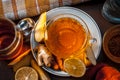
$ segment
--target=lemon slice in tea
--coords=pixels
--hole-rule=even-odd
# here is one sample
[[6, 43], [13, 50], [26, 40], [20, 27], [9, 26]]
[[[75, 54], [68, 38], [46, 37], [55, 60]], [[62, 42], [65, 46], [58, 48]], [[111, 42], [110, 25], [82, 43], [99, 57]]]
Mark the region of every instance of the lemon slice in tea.
[[63, 63], [65, 71], [70, 75], [74, 77], [81, 77], [85, 74], [86, 70], [86, 66], [85, 65], [80, 59], [76, 58], [68, 58], [64, 61], [64, 65]]
[[19, 68], [15, 74], [15, 80], [38, 80], [38, 75], [36, 71], [31, 67], [23, 67]]

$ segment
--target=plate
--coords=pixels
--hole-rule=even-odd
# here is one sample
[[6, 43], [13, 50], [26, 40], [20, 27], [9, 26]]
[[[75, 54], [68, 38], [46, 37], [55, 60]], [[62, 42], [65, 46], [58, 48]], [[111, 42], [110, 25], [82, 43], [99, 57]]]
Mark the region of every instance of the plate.
[[[92, 46], [92, 48], [94, 52], [95, 58], [97, 59], [100, 53], [101, 47], [101, 34], [99, 28], [97, 24], [91, 16], [82, 10], [72, 7], [57, 7], [59, 8], [55, 8], [47, 12], [47, 20], [48, 20], [54, 17], [55, 16], [62, 14], [68, 14], [66, 13], [71, 14], [72, 14], [77, 16], [83, 19], [86, 24], [88, 27], [90, 31], [91, 36], [95, 38], [96, 38], [97, 42]], [[56, 71], [50, 68], [44, 66], [43, 69], [44, 69], [48, 72], [55, 75], [64, 77], [71, 76], [69, 74], [63, 71]], [[30, 43], [31, 45], [32, 53], [35, 59], [36, 59], [36, 54], [33, 50], [39, 43], [36, 42], [34, 38], [34, 27], [31, 33]]]

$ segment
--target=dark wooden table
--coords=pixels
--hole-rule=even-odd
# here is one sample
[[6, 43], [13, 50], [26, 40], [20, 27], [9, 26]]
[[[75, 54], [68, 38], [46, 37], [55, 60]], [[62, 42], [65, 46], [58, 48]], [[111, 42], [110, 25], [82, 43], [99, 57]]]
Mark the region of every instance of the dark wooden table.
[[[95, 1], [83, 3], [77, 5], [71, 6], [74, 7], [81, 9], [86, 12], [91, 16], [92, 16], [94, 20], [95, 20], [98, 25], [101, 32], [102, 38], [103, 36], [106, 31], [106, 30], [115, 25], [117, 25], [112, 23], [111, 23], [104, 19], [101, 13], [102, 5], [103, 7], [104, 0], [100, 1], [101, 0], [96, 0], [100, 2], [95, 2]], [[7, 65], [7, 62], [5, 61], [0, 61], [0, 80], [14, 80], [14, 73], [11, 68], [10, 69]], [[119, 71], [120, 69], [120, 64], [115, 63], [113, 62], [109, 59], [108, 59], [103, 50], [103, 48], [101, 48], [101, 51], [99, 56], [97, 60], [97, 63], [101, 63], [100, 62], [108, 64], [118, 69]], [[90, 80], [85, 78], [88, 78], [85, 76], [81, 78], [65, 77], [61, 77], [53, 75], [48, 73], [50, 75], [51, 79], [52, 80]], [[36, 18], [37, 20], [37, 17]]]

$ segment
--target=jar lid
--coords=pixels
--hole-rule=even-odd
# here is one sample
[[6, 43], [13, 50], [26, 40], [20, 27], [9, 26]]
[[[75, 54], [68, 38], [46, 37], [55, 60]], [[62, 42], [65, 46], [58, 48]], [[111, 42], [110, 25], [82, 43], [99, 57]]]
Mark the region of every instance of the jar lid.
[[105, 53], [109, 59], [111, 59], [113, 62], [120, 63], [120, 25], [116, 25], [108, 29], [105, 33], [103, 37], [103, 48], [105, 52]]

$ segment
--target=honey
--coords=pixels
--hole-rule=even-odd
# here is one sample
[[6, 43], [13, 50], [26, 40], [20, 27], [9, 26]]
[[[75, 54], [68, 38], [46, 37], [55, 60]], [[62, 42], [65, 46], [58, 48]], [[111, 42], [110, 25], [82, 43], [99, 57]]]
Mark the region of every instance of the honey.
[[17, 32], [16, 25], [12, 21], [6, 18], [0, 18], [0, 60], [10, 60], [16, 58], [20, 53], [22, 49], [23, 43], [23, 38], [22, 34], [18, 31]]
[[[14, 40], [15, 34], [13, 32], [14, 32], [14, 30], [12, 30], [12, 31], [11, 30], [5, 30], [4, 27], [1, 28], [0, 29], [1, 32], [0, 32], [0, 49], [3, 49], [7, 47], [12, 43], [13, 40]], [[11, 31], [11, 32], [10, 31]]]

